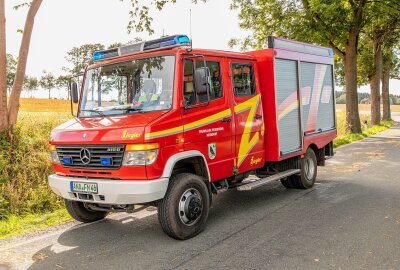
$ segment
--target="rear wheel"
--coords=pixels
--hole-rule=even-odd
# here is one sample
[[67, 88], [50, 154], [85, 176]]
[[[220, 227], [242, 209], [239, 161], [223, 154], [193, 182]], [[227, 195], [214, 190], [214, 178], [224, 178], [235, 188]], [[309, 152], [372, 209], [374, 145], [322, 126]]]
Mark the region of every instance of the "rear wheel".
[[207, 187], [202, 178], [196, 175], [187, 173], [182, 173], [171, 178], [167, 191], [164, 198], [158, 205], [158, 215], [159, 221], [164, 232], [171, 237], [180, 240], [188, 239], [195, 236], [201, 232], [205, 227], [208, 216], [210, 205], [210, 195]]
[[104, 211], [93, 211], [86, 208], [82, 202], [67, 200], [65, 200], [65, 202], [66, 208], [69, 214], [76, 220], [81, 222], [88, 223], [104, 219], [108, 212]]
[[301, 171], [299, 175], [294, 175], [290, 177], [290, 180], [293, 186], [297, 188], [305, 189], [310, 188], [314, 185], [316, 179], [317, 173], [317, 161], [315, 153], [311, 148], [309, 148], [301, 161]]

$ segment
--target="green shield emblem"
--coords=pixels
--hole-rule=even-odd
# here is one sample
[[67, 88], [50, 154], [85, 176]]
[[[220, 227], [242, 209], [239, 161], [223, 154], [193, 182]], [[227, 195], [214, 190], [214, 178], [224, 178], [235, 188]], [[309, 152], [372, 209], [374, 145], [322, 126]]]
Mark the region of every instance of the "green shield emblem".
[[208, 145], [208, 155], [210, 159], [214, 159], [216, 156], [216, 143], [212, 143]]

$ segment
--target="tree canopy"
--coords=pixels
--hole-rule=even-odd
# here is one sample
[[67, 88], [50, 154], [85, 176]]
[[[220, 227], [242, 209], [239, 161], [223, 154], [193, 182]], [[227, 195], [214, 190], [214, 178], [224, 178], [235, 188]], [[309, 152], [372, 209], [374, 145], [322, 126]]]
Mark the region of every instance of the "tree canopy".
[[[369, 1], [365, 0], [339, 0], [335, 1], [325, 0], [265, 0], [261, 1], [255, 0], [233, 0], [232, 9], [239, 9], [240, 26], [245, 29], [250, 30], [251, 34], [243, 39], [232, 39], [230, 45], [241, 45], [242, 49], [249, 47], [257, 48], [266, 47], [268, 35], [272, 34], [301, 41], [315, 43], [331, 47], [342, 62], [339, 65], [346, 91], [346, 114], [347, 126], [351, 132], [360, 132], [361, 128], [358, 111], [357, 84], [357, 59], [362, 31], [368, 25], [377, 20], [376, 25], [388, 25], [376, 19], [376, 15], [384, 17], [392, 10], [396, 11], [400, 10], [400, 3], [396, 0]], [[378, 13], [377, 8], [382, 11], [387, 13]]]

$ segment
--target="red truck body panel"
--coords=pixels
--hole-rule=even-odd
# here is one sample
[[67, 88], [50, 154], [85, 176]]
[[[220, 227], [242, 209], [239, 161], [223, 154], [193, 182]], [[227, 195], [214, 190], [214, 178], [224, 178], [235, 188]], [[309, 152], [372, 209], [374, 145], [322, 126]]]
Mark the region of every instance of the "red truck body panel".
[[[156, 161], [152, 165], [130, 167], [122, 166], [116, 170], [66, 168], [60, 164], [54, 164], [54, 169], [59, 175], [130, 180], [148, 180], [160, 178], [163, 174], [167, 161], [178, 153], [189, 151], [197, 151], [203, 155], [207, 164], [211, 181], [216, 181], [263, 167], [266, 161], [275, 162], [302, 155], [312, 145], [319, 149], [330, 143], [336, 137], [336, 125], [316, 131], [318, 121], [314, 119], [310, 129], [302, 116], [302, 107], [307, 108], [309, 113], [309, 119], [318, 114], [318, 105], [323, 98], [327, 107], [334, 105], [333, 81], [329, 85], [329, 72], [333, 72], [333, 58], [294, 51], [274, 48], [245, 53], [195, 49], [189, 52], [184, 48], [171, 49], [124, 56], [96, 62], [89, 69], [117, 62], [127, 61], [132, 59], [166, 55], [176, 55], [172, 105], [171, 110], [115, 116], [76, 118], [60, 126], [51, 133], [50, 145], [137, 144], [158, 143], [160, 147]], [[194, 55], [202, 55], [206, 61], [218, 62], [220, 66], [220, 75], [223, 92], [223, 96], [197, 108], [185, 109], [183, 105], [184, 99], [184, 59], [190, 59]], [[303, 63], [311, 63], [317, 66], [308, 66], [304, 64], [304, 70], [316, 69], [314, 85], [301, 87], [297, 82], [297, 89], [291, 90], [284, 84], [282, 89], [288, 89], [293, 93], [282, 102], [277, 102], [281, 94], [277, 82], [277, 65], [291, 65], [297, 68], [297, 80], [301, 83], [300, 67]], [[237, 96], [233, 94], [235, 71], [232, 67], [237, 63], [254, 69], [255, 94], [248, 96]], [[283, 118], [297, 110], [299, 114], [299, 139], [300, 147], [283, 151], [285, 141], [291, 141], [291, 137], [282, 136], [286, 129], [279, 126]], [[301, 99], [302, 89], [309, 97], [309, 103]], [[320, 73], [325, 85], [317, 80]], [[331, 113], [327, 108], [324, 112], [328, 112], [331, 118]], [[279, 72], [286, 76], [282, 68]], [[324, 69], [323, 75], [319, 70]], [[215, 155], [209, 151], [216, 151]]]

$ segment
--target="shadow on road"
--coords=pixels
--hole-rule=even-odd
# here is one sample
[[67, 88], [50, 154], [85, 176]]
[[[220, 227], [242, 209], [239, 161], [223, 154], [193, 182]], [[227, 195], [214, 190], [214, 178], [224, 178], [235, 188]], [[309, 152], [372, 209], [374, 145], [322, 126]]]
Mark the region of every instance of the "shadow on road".
[[213, 204], [206, 229], [203, 233], [193, 239], [185, 241], [178, 241], [170, 238], [163, 233], [158, 223], [156, 210], [152, 215], [139, 219], [133, 214], [119, 220], [109, 219], [82, 227], [72, 228], [61, 235], [58, 239], [58, 244], [48, 246], [33, 255], [34, 264], [29, 269], [52, 269], [56, 267], [69, 268], [92, 268], [105, 269], [117, 266], [121, 269], [127, 267], [133, 269], [162, 269], [178, 265], [219, 242], [231, 234], [248, 226], [273, 211], [310, 192], [310, 190], [287, 190], [278, 183], [273, 183], [252, 192], [245, 192], [231, 191], [213, 198]]
[[[280, 257], [274, 258], [281, 262], [293, 256], [287, 253], [302, 250], [292, 246], [300, 244], [302, 236], [310, 247], [320, 245], [318, 238], [324, 238], [326, 234], [324, 227], [329, 225], [329, 233], [336, 234], [335, 230], [344, 224], [349, 217], [362, 219], [381, 207], [373, 201], [380, 197], [390, 200], [391, 196], [388, 197], [388, 190], [378, 190], [374, 187], [347, 182], [345, 186], [341, 180], [322, 180], [311, 190], [287, 190], [278, 183], [273, 183], [252, 192], [244, 192], [232, 191], [215, 197], [206, 230], [195, 238], [185, 241], [178, 241], [170, 238], [163, 233], [158, 223], [156, 212], [152, 215], [139, 219], [131, 214], [119, 220], [109, 219], [83, 227], [73, 228], [60, 235], [56, 245], [50, 245], [33, 255], [34, 263], [29, 269], [164, 269], [169, 269], [189, 264], [214, 248], [224, 250], [225, 258], [241, 256], [242, 251], [240, 247], [248, 247], [250, 242], [255, 244], [262, 239], [267, 242], [263, 244], [264, 249], [280, 250]], [[214, 266], [223, 258], [217, 257]], [[371, 203], [365, 203], [366, 195]], [[291, 238], [301, 232], [299, 237]], [[237, 242], [236, 237], [243, 240]], [[384, 203], [386, 199], [379, 199]], [[308, 231], [315, 228], [314, 232]]]

